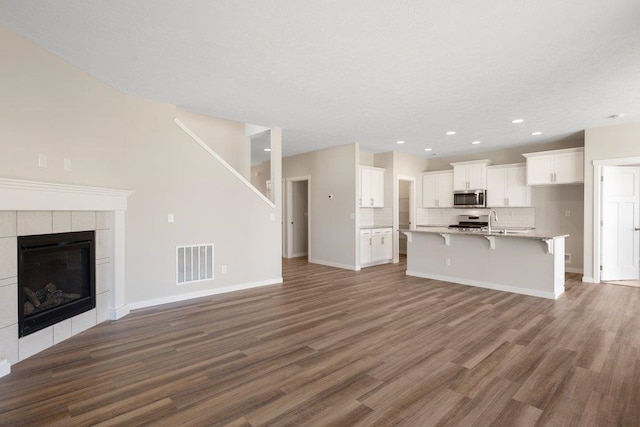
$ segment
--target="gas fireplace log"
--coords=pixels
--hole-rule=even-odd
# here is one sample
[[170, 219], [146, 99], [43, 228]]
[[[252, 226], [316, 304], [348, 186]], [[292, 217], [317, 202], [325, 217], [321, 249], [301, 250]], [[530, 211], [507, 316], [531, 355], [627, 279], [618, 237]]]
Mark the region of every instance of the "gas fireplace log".
[[40, 302], [35, 292], [31, 289], [27, 287], [24, 287], [24, 292], [27, 298], [31, 304], [35, 307], [39, 307], [41, 303]]
[[63, 291], [62, 296], [63, 298], [72, 300], [77, 299], [78, 299], [82, 296], [80, 294], [74, 293], [64, 293]]
[[35, 309], [34, 305], [30, 302], [28, 301], [24, 303], [24, 315], [29, 315], [33, 313]]

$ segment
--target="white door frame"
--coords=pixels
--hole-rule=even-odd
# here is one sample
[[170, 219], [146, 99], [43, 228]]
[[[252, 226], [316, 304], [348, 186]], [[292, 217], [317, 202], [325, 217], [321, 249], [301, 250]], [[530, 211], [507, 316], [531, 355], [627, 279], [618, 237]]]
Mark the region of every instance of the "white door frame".
[[286, 214], [287, 246], [286, 257], [290, 259], [293, 255], [293, 229], [292, 225], [293, 209], [293, 183], [296, 182], [307, 181], [307, 231], [308, 235], [307, 244], [307, 253], [308, 259], [311, 259], [311, 208], [311, 176], [300, 176], [296, 177], [286, 178], [287, 186], [287, 205]]
[[[592, 251], [593, 255], [592, 264], [592, 273], [593, 283], [600, 283], [600, 271], [601, 249], [602, 245], [601, 236], [601, 230], [600, 223], [602, 219], [602, 185], [603, 170], [602, 166], [627, 166], [640, 165], [640, 157], [630, 157], [628, 158], [622, 158], [602, 160], [594, 160], [593, 165], [593, 236]], [[591, 278], [583, 277], [583, 281], [591, 282]]]
[[410, 228], [415, 230], [416, 194], [416, 177], [398, 175], [394, 183], [394, 188], [393, 213], [394, 211], [393, 220], [393, 232], [394, 240], [393, 263], [399, 263], [399, 238], [400, 234], [398, 230], [399, 228], [399, 181], [407, 181], [411, 183], [409, 206], [409, 214]]

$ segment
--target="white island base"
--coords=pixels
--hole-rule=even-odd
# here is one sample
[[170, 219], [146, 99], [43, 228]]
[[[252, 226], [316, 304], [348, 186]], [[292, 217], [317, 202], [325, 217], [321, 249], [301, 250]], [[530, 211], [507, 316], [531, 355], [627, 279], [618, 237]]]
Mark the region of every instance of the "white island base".
[[408, 236], [407, 255], [407, 275], [534, 296], [553, 299], [557, 299], [564, 291], [564, 239], [567, 235], [557, 236], [540, 235], [541, 233], [500, 235], [496, 233], [468, 233], [453, 231], [433, 229], [429, 231], [401, 230]]

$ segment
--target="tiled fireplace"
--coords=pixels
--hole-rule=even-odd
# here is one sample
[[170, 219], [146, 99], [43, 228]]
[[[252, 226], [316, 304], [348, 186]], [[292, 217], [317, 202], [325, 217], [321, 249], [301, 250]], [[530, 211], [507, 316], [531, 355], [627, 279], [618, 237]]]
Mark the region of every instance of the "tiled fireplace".
[[[124, 214], [127, 198], [132, 193], [128, 191], [0, 179], [0, 377], [10, 372], [10, 366], [89, 328], [108, 319], [117, 319], [127, 314], [129, 310], [124, 303]], [[69, 275], [55, 276], [46, 280], [35, 275], [26, 275], [30, 282], [48, 281], [41, 284], [31, 285], [31, 302], [24, 295], [26, 285], [20, 292], [18, 284], [18, 242], [42, 241], [46, 243], [66, 234], [72, 238], [79, 237], [81, 242], [94, 235], [92, 253], [67, 251], [59, 261], [46, 255], [35, 260], [35, 264], [52, 263], [69, 263], [74, 270], [81, 265], [95, 269], [83, 273], [73, 272]], [[51, 305], [52, 301], [71, 308], [63, 320], [48, 323], [26, 334], [20, 327], [19, 315], [25, 311], [37, 314], [34, 304]], [[73, 306], [77, 300], [91, 301], [75, 283], [81, 275], [95, 278], [94, 286], [93, 305], [79, 309]]]

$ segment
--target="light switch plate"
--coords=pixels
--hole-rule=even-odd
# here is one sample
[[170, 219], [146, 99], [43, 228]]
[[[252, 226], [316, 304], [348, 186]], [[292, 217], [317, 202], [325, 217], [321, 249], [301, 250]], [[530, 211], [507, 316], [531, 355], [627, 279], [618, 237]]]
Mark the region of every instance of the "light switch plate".
[[167, 216], [167, 220], [169, 223], [173, 223], [174, 221], [174, 214], [170, 213]]

